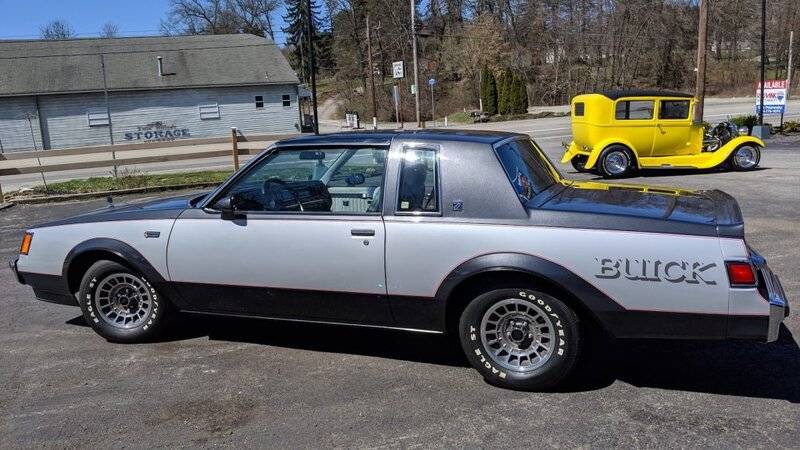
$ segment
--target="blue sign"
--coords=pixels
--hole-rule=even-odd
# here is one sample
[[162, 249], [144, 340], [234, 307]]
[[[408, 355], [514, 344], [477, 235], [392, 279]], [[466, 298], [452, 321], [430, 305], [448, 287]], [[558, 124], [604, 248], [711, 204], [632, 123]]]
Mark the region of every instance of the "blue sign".
[[[767, 104], [764, 108], [763, 115], [781, 115], [785, 114], [785, 105], [771, 105]], [[755, 110], [755, 114], [758, 115], [759, 113], [760, 105], [756, 105]]]
[[433, 78], [429, 79], [428, 82], [429, 86], [432, 86], [436, 84], [437, 80], [436, 80]]

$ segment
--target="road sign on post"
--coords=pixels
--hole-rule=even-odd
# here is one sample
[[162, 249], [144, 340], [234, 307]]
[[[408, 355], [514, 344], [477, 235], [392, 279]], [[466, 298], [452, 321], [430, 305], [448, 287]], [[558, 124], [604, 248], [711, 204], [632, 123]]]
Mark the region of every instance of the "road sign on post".
[[392, 75], [394, 79], [400, 79], [404, 78], [404, 65], [403, 61], [397, 61], [392, 63]]
[[[786, 80], [766, 80], [764, 83], [764, 91], [763, 96], [764, 100], [763, 111], [763, 115], [782, 115], [785, 113], [787, 93], [787, 85]], [[758, 82], [756, 92], [756, 114], [761, 114], [761, 94], [760, 84]]]

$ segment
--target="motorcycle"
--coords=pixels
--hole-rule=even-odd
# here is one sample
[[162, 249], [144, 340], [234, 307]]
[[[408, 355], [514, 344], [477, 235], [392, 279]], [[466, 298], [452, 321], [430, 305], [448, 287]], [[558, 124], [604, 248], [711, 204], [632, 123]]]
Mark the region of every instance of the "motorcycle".
[[706, 130], [703, 141], [703, 150], [707, 152], [714, 152], [723, 146], [732, 139], [741, 135], [749, 135], [749, 130], [746, 126], [740, 128], [728, 118], [728, 120], [722, 122], [710, 129]]

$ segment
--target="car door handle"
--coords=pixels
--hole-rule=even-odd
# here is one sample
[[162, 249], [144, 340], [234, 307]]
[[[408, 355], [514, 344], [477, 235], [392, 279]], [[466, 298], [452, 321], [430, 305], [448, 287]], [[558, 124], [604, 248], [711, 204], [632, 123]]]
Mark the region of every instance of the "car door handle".
[[351, 231], [351, 235], [360, 237], [375, 236], [375, 230], [371, 229], [352, 229]]

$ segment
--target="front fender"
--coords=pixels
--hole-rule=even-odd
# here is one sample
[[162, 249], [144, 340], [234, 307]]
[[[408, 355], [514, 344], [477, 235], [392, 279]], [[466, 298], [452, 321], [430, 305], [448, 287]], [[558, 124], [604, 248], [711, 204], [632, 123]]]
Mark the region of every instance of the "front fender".
[[763, 140], [757, 138], [752, 136], [741, 136], [734, 138], [717, 150], [711, 153], [705, 152], [702, 154], [710, 156], [694, 165], [695, 168], [700, 169], [710, 169], [725, 163], [733, 152], [739, 147], [744, 144], [751, 143], [763, 148], [766, 146]]

